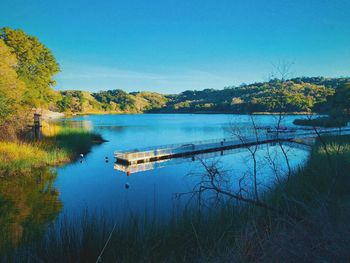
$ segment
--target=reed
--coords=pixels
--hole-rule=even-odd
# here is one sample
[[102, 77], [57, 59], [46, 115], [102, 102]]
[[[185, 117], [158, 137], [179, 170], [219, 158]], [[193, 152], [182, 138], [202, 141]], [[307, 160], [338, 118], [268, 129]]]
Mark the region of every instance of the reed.
[[100, 135], [92, 132], [77, 128], [60, 128], [56, 133], [49, 136], [45, 136], [43, 140], [39, 141], [14, 141], [8, 142], [4, 141], [0, 141], [0, 176], [19, 174], [28, 172], [32, 169], [46, 166], [57, 165], [72, 161], [78, 158], [80, 153], [87, 154], [93, 145], [104, 141]]

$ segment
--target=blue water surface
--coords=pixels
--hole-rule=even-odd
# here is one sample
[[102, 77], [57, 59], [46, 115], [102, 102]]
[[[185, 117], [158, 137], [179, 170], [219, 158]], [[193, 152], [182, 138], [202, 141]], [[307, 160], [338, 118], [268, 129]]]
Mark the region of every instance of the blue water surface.
[[[251, 116], [245, 115], [201, 114], [142, 114], [138, 115], [99, 115], [81, 116], [58, 120], [62, 125], [85, 127], [101, 134], [108, 142], [93, 147], [90, 153], [85, 156], [83, 162], [72, 163], [56, 169], [58, 174], [55, 184], [60, 193], [60, 199], [63, 203], [62, 215], [69, 215], [78, 214], [85, 210], [110, 212], [120, 216], [126, 215], [131, 212], [156, 211], [162, 214], [169, 214], [173, 211], [175, 194], [191, 191], [200, 179], [200, 175], [206, 172], [201, 162], [189, 159], [172, 161], [168, 163], [160, 164], [161, 168], [134, 173], [129, 176], [123, 171], [114, 169], [114, 152], [160, 145], [220, 138], [232, 136], [232, 131], [237, 129], [249, 135], [252, 131], [252, 123]], [[238, 180], [244, 176], [247, 190], [251, 181], [252, 161], [250, 153], [246, 150], [239, 150], [204, 159], [206, 163], [217, 162], [217, 166], [229, 176], [232, 184], [232, 189], [238, 190]], [[266, 153], [268, 148], [271, 154], [276, 156], [280, 174], [286, 173], [286, 165], [278, 146], [260, 147], [258, 151], [259, 167], [259, 189], [264, 189], [272, 186], [275, 181], [276, 177], [269, 164]], [[293, 168], [303, 164], [309, 154], [304, 149], [288, 148], [288, 154]], [[253, 117], [258, 127], [276, 126], [278, 117], [271, 115], [261, 115]], [[283, 118], [282, 125], [289, 127], [295, 127], [292, 123], [295, 118], [300, 118], [300, 116], [288, 115]], [[104, 161], [107, 156], [110, 162]], [[125, 184], [130, 186], [127, 190]]]

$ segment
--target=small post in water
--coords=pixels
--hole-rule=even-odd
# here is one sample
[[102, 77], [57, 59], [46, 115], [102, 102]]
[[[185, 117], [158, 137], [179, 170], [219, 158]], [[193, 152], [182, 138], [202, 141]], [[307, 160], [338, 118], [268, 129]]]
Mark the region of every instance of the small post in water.
[[42, 136], [41, 131], [42, 124], [41, 126], [41, 114], [35, 113], [34, 114], [34, 127], [33, 125], [34, 133], [34, 138], [37, 140], [41, 140]]

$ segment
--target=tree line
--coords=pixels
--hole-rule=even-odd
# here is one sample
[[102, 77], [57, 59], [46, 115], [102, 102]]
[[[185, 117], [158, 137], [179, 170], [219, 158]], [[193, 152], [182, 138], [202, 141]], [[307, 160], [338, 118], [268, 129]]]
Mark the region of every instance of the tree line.
[[178, 94], [166, 95], [153, 92], [134, 92], [128, 93], [122, 90], [111, 90], [92, 93], [80, 91], [61, 91], [62, 99], [57, 102], [59, 111], [75, 113], [87, 113], [95, 111], [125, 113], [141, 113], [145, 112], [160, 113], [233, 113], [280, 112], [293, 113], [310, 112], [339, 114], [339, 112], [345, 113], [349, 111], [348, 99], [350, 98], [348, 93], [350, 78], [297, 78], [288, 80], [283, 82], [277, 79], [266, 82], [243, 85], [236, 87], [227, 87], [221, 90], [207, 89], [199, 91], [193, 90], [188, 90]]

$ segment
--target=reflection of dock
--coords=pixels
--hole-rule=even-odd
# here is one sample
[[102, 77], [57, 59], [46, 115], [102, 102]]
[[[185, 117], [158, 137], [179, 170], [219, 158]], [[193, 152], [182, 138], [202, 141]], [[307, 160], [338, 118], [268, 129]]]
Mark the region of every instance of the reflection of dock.
[[168, 161], [167, 160], [163, 161], [152, 162], [137, 164], [127, 165], [119, 163], [115, 163], [114, 165], [114, 169], [125, 172], [129, 174], [146, 171], [155, 169], [160, 168], [164, 166], [164, 162]]
[[[319, 136], [313, 131], [300, 133], [294, 132], [279, 134], [278, 139], [274, 133], [273, 134], [259, 135], [258, 141], [254, 135], [243, 139], [231, 138], [218, 139], [201, 141], [179, 144], [168, 145], [131, 151], [123, 152], [116, 152], [115, 156], [118, 163], [126, 165], [132, 165], [145, 163], [149, 163], [177, 158], [181, 158], [201, 154], [213, 152], [218, 152], [233, 149], [243, 148], [256, 145], [280, 142], [291, 142], [304, 144], [311, 139]], [[335, 135], [350, 134], [350, 128], [345, 129], [322, 129], [317, 132], [322, 135], [333, 134]]]

